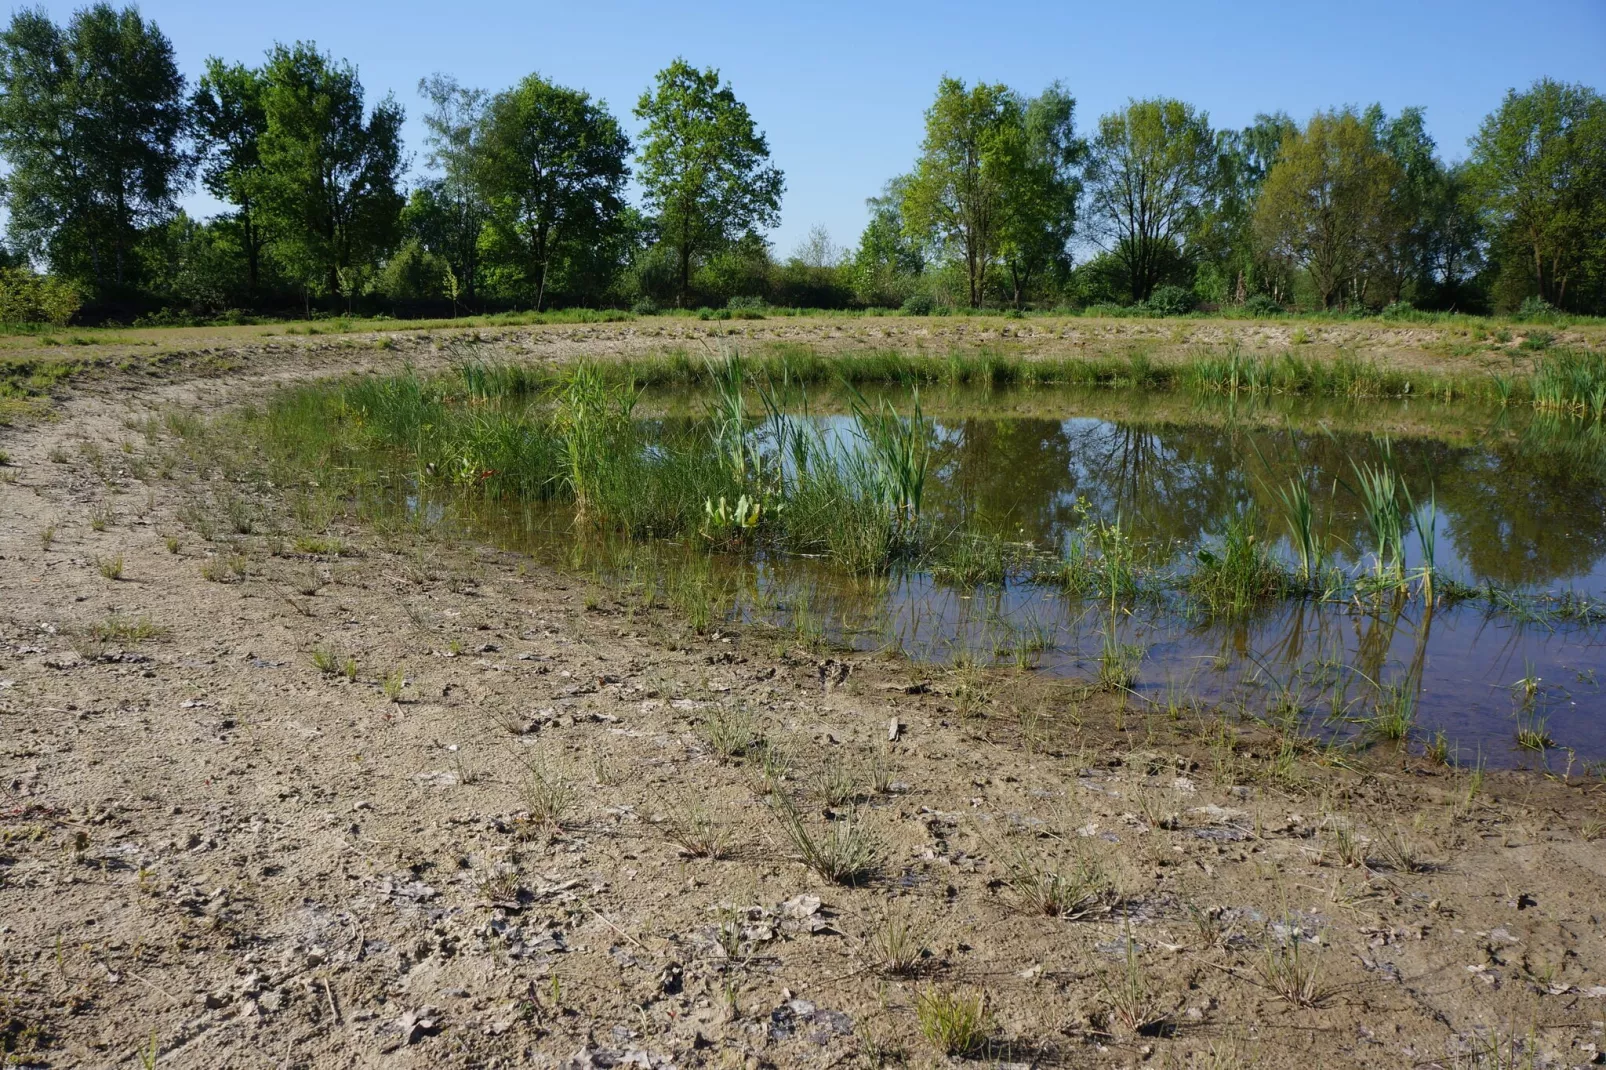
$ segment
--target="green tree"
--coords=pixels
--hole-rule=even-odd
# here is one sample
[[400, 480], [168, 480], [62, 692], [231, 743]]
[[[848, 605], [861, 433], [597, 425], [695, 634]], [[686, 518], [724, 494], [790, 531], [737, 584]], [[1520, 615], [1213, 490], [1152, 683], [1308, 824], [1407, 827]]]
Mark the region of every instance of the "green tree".
[[1214, 167], [1214, 143], [1206, 114], [1172, 98], [1130, 101], [1125, 109], [1100, 118], [1086, 174], [1092, 219], [1104, 247], [1123, 262], [1135, 302], [1146, 300], [1162, 279], [1162, 272], [1205, 207]]
[[1434, 229], [1442, 200], [1446, 195], [1447, 171], [1435, 153], [1436, 144], [1427, 132], [1424, 111], [1418, 107], [1409, 107], [1390, 120], [1379, 104], [1372, 105], [1362, 119], [1371, 127], [1375, 144], [1393, 161], [1395, 185], [1387, 198], [1397, 224], [1375, 250], [1375, 272], [1384, 300], [1396, 301], [1408, 298], [1419, 302], [1432, 286], [1432, 252], [1435, 241]]
[[1595, 89], [1541, 78], [1524, 93], [1509, 90], [1500, 107], [1485, 119], [1472, 141], [1468, 179], [1482, 202], [1485, 220], [1501, 254], [1516, 264], [1526, 261], [1526, 271], [1537, 295], [1557, 306], [1566, 306], [1570, 281], [1592, 261], [1606, 257], [1606, 103]]
[[1087, 144], [1074, 133], [1075, 100], [1057, 81], [1041, 94], [1026, 101], [1021, 111], [1021, 150], [1011, 154], [1015, 167], [1006, 185], [999, 251], [1011, 277], [1014, 306], [1019, 309], [1033, 280], [1050, 270], [1058, 271], [1063, 279], [1071, 264], [1069, 245], [1075, 228], [1078, 202], [1082, 191], [1080, 171], [1087, 153]]
[[912, 293], [913, 282], [924, 270], [925, 265], [920, 244], [909, 237], [902, 218], [902, 204], [908, 176], [901, 176], [888, 182], [882, 195], [865, 200], [871, 215], [852, 257], [849, 272], [855, 299], [861, 304], [873, 306], [896, 306]]
[[43, 254], [56, 273], [91, 282], [102, 291], [131, 284], [141, 228], [171, 216], [192, 166], [182, 144], [188, 121], [183, 82], [169, 40], [133, 8], [119, 10], [104, 2], [76, 11], [65, 27], [56, 26], [42, 8], [18, 11], [0, 38], [0, 153], [11, 167], [4, 186], [13, 239], [33, 254]]
[[553, 265], [594, 243], [614, 228], [623, 205], [621, 192], [628, 173], [629, 141], [603, 103], [593, 102], [586, 92], [559, 86], [533, 73], [512, 89], [494, 96], [485, 113], [476, 162], [477, 185], [490, 208], [490, 223], [502, 233], [509, 247], [519, 249], [522, 268], [533, 289], [535, 309], [541, 309]]
[[397, 185], [402, 164], [400, 134], [403, 111], [389, 96], [367, 115], [357, 71], [348, 63], [339, 63], [304, 41], [291, 47], [275, 45], [263, 70], [265, 127], [258, 145], [264, 174], [264, 203], [276, 232], [276, 251], [309, 292], [319, 285], [332, 297], [352, 297], [354, 276], [370, 269], [395, 241], [403, 199]]
[[746, 232], [776, 225], [784, 186], [783, 172], [769, 163], [770, 153], [766, 137], [757, 129], [746, 106], [737, 99], [728, 83], [721, 85], [717, 69], [697, 70], [679, 58], [657, 75], [654, 89], [641, 95], [634, 114], [646, 123], [640, 157], [640, 179], [648, 208], [657, 215], [660, 238], [674, 251], [679, 270], [678, 300], [683, 307], [689, 298], [693, 258], [728, 244]]
[[1253, 233], [1253, 210], [1261, 188], [1280, 151], [1283, 141], [1298, 129], [1289, 116], [1280, 113], [1258, 114], [1251, 125], [1240, 130], [1217, 131], [1211, 186], [1186, 242], [1197, 263], [1195, 290], [1205, 299], [1221, 304], [1240, 304], [1253, 292], [1266, 292], [1280, 301], [1288, 292], [1286, 273], [1258, 256]]
[[1317, 113], [1302, 131], [1284, 142], [1278, 161], [1267, 177], [1256, 206], [1255, 225], [1257, 237], [1269, 256], [1305, 270], [1324, 310], [1341, 298], [1343, 286], [1357, 282], [1370, 262], [1399, 235], [1400, 218], [1389, 197], [1402, 181], [1398, 165], [1378, 146], [1369, 126], [1350, 109]]
[[1019, 182], [1027, 152], [1019, 99], [1005, 85], [980, 83], [970, 89], [959, 79], [944, 77], [939, 83], [936, 99], [925, 115], [925, 135], [919, 160], [904, 192], [902, 211], [904, 224], [911, 235], [956, 252], [964, 266], [971, 308], [981, 305], [987, 271], [999, 253], [1006, 222], [1006, 202], [1011, 185]]
[[230, 220], [238, 232], [238, 244], [244, 259], [247, 298], [255, 298], [259, 288], [262, 254], [267, 244], [262, 207], [264, 180], [259, 143], [267, 124], [263, 98], [265, 85], [261, 72], [238, 64], [230, 65], [215, 57], [209, 59], [191, 103], [203, 185], [213, 196], [236, 207]]
[[432, 105], [423, 117], [428, 151], [426, 162], [438, 173], [414, 190], [403, 218], [403, 227], [431, 253], [445, 261], [452, 274], [451, 294], [455, 308], [459, 301], [473, 306], [477, 298], [482, 233], [489, 213], [476, 176], [487, 94], [482, 90], [463, 87], [448, 75], [436, 74], [419, 82], [419, 91]]

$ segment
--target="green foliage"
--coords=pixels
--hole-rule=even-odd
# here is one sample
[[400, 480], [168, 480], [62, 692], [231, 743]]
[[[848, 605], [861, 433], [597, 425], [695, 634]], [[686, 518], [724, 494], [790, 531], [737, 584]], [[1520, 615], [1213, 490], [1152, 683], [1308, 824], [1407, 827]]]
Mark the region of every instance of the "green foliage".
[[264, 103], [265, 82], [262, 73], [241, 64], [229, 65], [213, 56], [190, 102], [203, 185], [215, 197], [234, 206], [233, 218], [238, 228], [240, 249], [245, 270], [246, 297], [255, 296], [260, 284], [263, 252], [267, 243], [262, 216], [262, 203], [265, 178], [258, 146], [268, 123]]
[[903, 189], [901, 210], [908, 235], [953, 251], [964, 266], [970, 307], [981, 305], [986, 275], [999, 250], [1010, 188], [1025, 165], [1022, 106], [1018, 96], [1002, 84], [979, 83], [969, 88], [959, 79], [944, 77], [939, 83], [935, 101], [925, 114], [925, 135], [915, 170]]
[[935, 300], [930, 294], [922, 293], [911, 294], [903, 303], [901, 309], [905, 315], [920, 316], [929, 316], [935, 311]]
[[1195, 299], [1191, 291], [1177, 285], [1162, 285], [1154, 289], [1144, 304], [1151, 311], [1162, 316], [1184, 315], [1192, 311], [1195, 305]]
[[1580, 275], [1592, 269], [1597, 276], [1606, 269], [1606, 99], [1593, 89], [1542, 78], [1524, 92], [1509, 91], [1498, 109], [1486, 118], [1471, 143], [1468, 179], [1495, 242], [1497, 256], [1508, 268], [1523, 273], [1536, 296], [1556, 306], [1567, 306], [1570, 291], [1576, 295]]
[[432, 253], [417, 237], [407, 238], [396, 252], [389, 257], [376, 280], [379, 291], [394, 301], [403, 302], [436, 299], [447, 296], [451, 280], [455, 278], [452, 267], [445, 258]]
[[41, 323], [64, 327], [80, 307], [81, 300], [75, 286], [63, 280], [39, 275], [24, 267], [0, 267], [0, 324], [30, 324]]
[[641, 95], [634, 114], [645, 123], [638, 176], [649, 208], [657, 214], [660, 236], [678, 259], [678, 293], [683, 306], [690, 295], [693, 257], [720, 247], [747, 231], [776, 224], [784, 179], [781, 171], [769, 163], [769, 144], [727, 82], [721, 85], [717, 69], [698, 70], [679, 58], [656, 76], [654, 89]]
[[545, 298], [552, 269], [614, 228], [624, 205], [621, 198], [631, 144], [612, 115], [585, 92], [559, 86], [533, 73], [514, 87], [493, 97], [485, 111], [475, 150], [474, 173], [477, 192], [489, 207], [490, 224], [519, 252], [525, 277], [532, 281], [534, 307], [539, 311]]
[[76, 11], [64, 28], [53, 23], [43, 8], [19, 10], [0, 38], [0, 151], [9, 166], [5, 189], [12, 237], [29, 252], [44, 255], [55, 275], [89, 284], [101, 293], [135, 284], [140, 227], [173, 211], [189, 167], [182, 142], [188, 120], [182, 80], [170, 41], [132, 6], [120, 11], [103, 1]]
[[1092, 221], [1125, 269], [1133, 301], [1145, 301], [1162, 280], [1165, 258], [1197, 219], [1214, 169], [1214, 141], [1205, 115], [1184, 102], [1166, 98], [1131, 101], [1124, 110], [1101, 116], [1086, 170]]
[[403, 200], [398, 188], [402, 167], [400, 130], [404, 112], [388, 97], [369, 113], [365, 110], [363, 89], [352, 66], [320, 52], [309, 42], [274, 47], [263, 70], [262, 107], [266, 118], [258, 144], [263, 174], [263, 205], [277, 237], [276, 252], [304, 288], [351, 300], [359, 286], [359, 276], [396, 237]]
[[1255, 228], [1260, 245], [1270, 259], [1301, 270], [1310, 279], [1322, 309], [1332, 308], [1343, 290], [1397, 239], [1404, 220], [1393, 192], [1403, 176], [1396, 162], [1378, 146], [1373, 131], [1350, 109], [1315, 114], [1305, 128], [1284, 141], [1279, 158], [1266, 180], [1256, 207]]

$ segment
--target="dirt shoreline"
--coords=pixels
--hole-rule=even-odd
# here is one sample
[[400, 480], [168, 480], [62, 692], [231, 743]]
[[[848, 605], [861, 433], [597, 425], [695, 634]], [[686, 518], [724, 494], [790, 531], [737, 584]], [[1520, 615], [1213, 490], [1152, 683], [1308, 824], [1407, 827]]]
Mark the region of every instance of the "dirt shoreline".
[[[315, 344], [225, 355], [204, 375], [106, 371], [59, 401], [58, 418], [4, 430], [0, 512], [0, 1043], [17, 1065], [228, 1067], [942, 1065], [948, 1060], [922, 1035], [920, 1005], [932, 992], [985, 993], [991, 1020], [983, 1064], [1200, 1067], [1589, 1066], [1606, 1046], [1606, 853], [1598, 782], [1491, 772], [1483, 781], [1382, 752], [1340, 765], [1313, 753], [1279, 763], [1274, 741], [1122, 707], [1113, 696], [1009, 671], [969, 678], [869, 656], [787, 649], [760, 631], [696, 636], [665, 607], [589, 586], [499, 551], [335, 524], [341, 554], [296, 552], [297, 520], [278, 491], [232, 486], [187, 466], [154, 414], [219, 412], [299, 378], [450, 359], [439, 338], [398, 349]], [[855, 816], [877, 844], [875, 871], [858, 887], [833, 884], [802, 865], [765, 795], [778, 783], [816, 835]], [[1044, 877], [1100, 869], [1111, 885], [1059, 918], [1040, 910]], [[615, 341], [564, 342], [560, 327], [544, 342], [501, 339], [495, 355], [528, 360], [607, 352]], [[247, 501], [253, 530], [203, 533], [196, 506], [223, 490]], [[756, 748], [722, 762], [719, 730], [743, 719], [790, 760], [784, 774]], [[877, 961], [899, 924], [928, 949], [903, 976]], [[682, 842], [707, 819], [730, 843], [724, 858], [688, 857]]]

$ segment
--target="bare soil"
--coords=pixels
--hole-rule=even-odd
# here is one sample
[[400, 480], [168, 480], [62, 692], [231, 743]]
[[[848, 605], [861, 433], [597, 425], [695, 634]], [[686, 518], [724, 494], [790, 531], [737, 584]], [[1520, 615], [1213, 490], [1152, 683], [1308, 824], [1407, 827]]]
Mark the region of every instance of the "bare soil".
[[[216, 473], [186, 461], [162, 473], [172, 433], [137, 425], [169, 410], [207, 415], [299, 378], [444, 359], [440, 337], [389, 350], [314, 342], [211, 353], [206, 365], [105, 372], [60, 401], [56, 418], [5, 430], [0, 489], [0, 1047], [18, 1067], [922, 1066], [955, 1063], [920, 1028], [934, 992], [986, 999], [981, 1064], [1196, 1067], [1585, 1066], [1606, 1046], [1606, 857], [1599, 783], [1577, 775], [1467, 774], [1384, 748], [1338, 760], [1312, 750], [1279, 758], [1276, 741], [1193, 712], [1176, 719], [1074, 681], [951, 670], [794, 646], [757, 628], [696, 635], [668, 608], [484, 547], [335, 524], [340, 553], [297, 553], [297, 522], [275, 489], [244, 487], [251, 531], [202, 523], [196, 505], [218, 492]], [[816, 839], [856, 822], [875, 842], [874, 865], [856, 885], [831, 883], [801, 863], [768, 795], [786, 792]], [[610, 327], [513, 331], [491, 343], [499, 357], [539, 359], [635, 350]], [[1032, 889], [1098, 870], [1110, 880], [1054, 917]], [[766, 742], [722, 758], [719, 744], [749, 725]], [[910, 969], [889, 970], [884, 945], [909, 932]], [[687, 851], [714, 834], [728, 842], [718, 859]]]

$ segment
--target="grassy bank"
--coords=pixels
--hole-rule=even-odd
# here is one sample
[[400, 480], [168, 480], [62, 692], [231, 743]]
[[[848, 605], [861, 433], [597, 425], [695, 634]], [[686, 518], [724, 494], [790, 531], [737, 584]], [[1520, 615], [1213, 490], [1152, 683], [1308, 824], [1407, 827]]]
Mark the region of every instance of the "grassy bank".
[[[1541, 353], [1531, 367], [1494, 376], [1478, 370], [1429, 372], [1401, 368], [1343, 353], [1330, 360], [1303, 357], [1293, 352], [1270, 355], [1199, 347], [1179, 360], [1157, 360], [1139, 346], [1118, 354], [1054, 357], [1029, 356], [998, 347], [930, 354], [890, 348], [827, 354], [812, 346], [773, 344], [744, 360], [745, 373], [755, 382], [905, 386], [1062, 386], [1129, 389], [1237, 397], [1284, 396], [1344, 399], [1389, 399], [1420, 398], [1535, 407], [1603, 419], [1606, 414], [1606, 353], [1560, 348]], [[655, 357], [599, 362], [595, 372], [605, 383], [643, 388], [705, 385], [709, 358], [680, 348]], [[533, 364], [483, 364], [473, 374], [495, 396], [531, 396], [551, 390], [569, 374], [567, 368]]]
[[[1118, 519], [1088, 515], [1064, 546], [1032, 546], [971, 522], [956, 529], [933, 521], [924, 508], [935, 430], [920, 408], [918, 386], [930, 384], [1139, 384], [1206, 397], [1255, 393], [1244, 380], [1351, 398], [1391, 380], [1360, 364], [1316, 370], [1280, 359], [1262, 376], [1248, 359], [1208, 357], [1157, 374], [1151, 366], [1011, 361], [986, 354], [923, 359], [887, 352], [825, 360], [804, 352], [753, 361], [695, 362], [685, 353], [654, 361], [564, 367], [470, 362], [431, 378], [409, 373], [290, 390], [247, 418], [246, 437], [267, 443], [275, 481], [295, 485], [320, 472], [324, 492], [360, 492], [361, 483], [399, 469], [420, 486], [475, 499], [561, 503], [584, 529], [636, 539], [677, 539], [703, 549], [824, 558], [851, 575], [913, 567], [959, 588], [1029, 579], [1086, 599], [1181, 598], [1190, 614], [1237, 617], [1288, 598], [1342, 599], [1386, 594], [1435, 601], [1481, 598], [1498, 611], [1527, 618], [1601, 619], [1603, 608], [1584, 598], [1538, 599], [1460, 585], [1436, 567], [1432, 486], [1407, 486], [1384, 445], [1374, 458], [1356, 464], [1344, 490], [1361, 502], [1368, 542], [1350, 548], [1348, 566], [1336, 560], [1324, 493], [1303, 471], [1279, 474], [1266, 495], [1271, 511], [1247, 508], [1224, 529], [1185, 547], [1137, 545]], [[1601, 359], [1563, 351], [1546, 357], [1534, 379], [1499, 391], [1503, 403], [1533, 406], [1543, 415], [1528, 428], [1553, 428], [1554, 448], [1577, 453], [1602, 438], [1602, 424], [1588, 395], [1546, 393], [1545, 384], [1602, 391]], [[690, 422], [642, 420], [636, 410], [641, 386], [697, 384], [702, 411]], [[849, 434], [827, 435], [809, 413], [807, 386], [825, 381], [839, 371], [851, 420]], [[853, 386], [909, 384], [902, 412], [885, 399], [872, 403]]]

